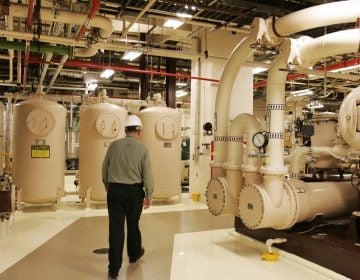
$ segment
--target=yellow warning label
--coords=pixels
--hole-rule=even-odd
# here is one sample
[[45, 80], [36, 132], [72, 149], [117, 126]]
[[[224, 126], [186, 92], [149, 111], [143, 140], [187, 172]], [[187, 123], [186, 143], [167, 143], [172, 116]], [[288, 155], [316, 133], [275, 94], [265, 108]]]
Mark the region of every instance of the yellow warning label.
[[50, 145], [31, 145], [31, 158], [50, 158]]

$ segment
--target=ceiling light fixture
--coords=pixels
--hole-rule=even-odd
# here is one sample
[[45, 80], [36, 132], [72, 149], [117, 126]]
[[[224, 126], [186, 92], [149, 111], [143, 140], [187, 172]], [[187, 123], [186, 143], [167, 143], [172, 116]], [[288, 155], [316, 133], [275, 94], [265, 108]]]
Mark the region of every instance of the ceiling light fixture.
[[185, 13], [176, 13], [176, 16], [184, 18], [192, 18], [192, 15]]
[[97, 88], [98, 84], [97, 85], [97, 80], [95, 79], [88, 79], [90, 80], [86, 80], [86, 86], [88, 90], [93, 91]]
[[315, 109], [322, 108], [325, 106], [318, 100], [311, 100], [313, 101], [309, 101], [311, 102], [305, 106], [307, 106], [307, 108], [311, 109]]
[[255, 67], [254, 69], [253, 67], [252, 73], [255, 74], [261, 73], [266, 71], [269, 69], [262, 67]]
[[100, 77], [103, 78], [107, 79], [111, 77], [114, 73], [114, 70], [110, 69], [106, 69], [101, 73]]
[[305, 89], [301, 90], [293, 91], [290, 93], [292, 96], [306, 96], [313, 95], [314, 92], [310, 89]]
[[181, 21], [172, 19], [168, 19], [164, 24], [164, 27], [168, 27], [171, 28], [176, 29], [182, 25], [184, 23]]
[[123, 55], [122, 58], [123, 60], [127, 60], [132, 61], [142, 55], [143, 52], [139, 50], [128, 50], [130, 51], [126, 51]]

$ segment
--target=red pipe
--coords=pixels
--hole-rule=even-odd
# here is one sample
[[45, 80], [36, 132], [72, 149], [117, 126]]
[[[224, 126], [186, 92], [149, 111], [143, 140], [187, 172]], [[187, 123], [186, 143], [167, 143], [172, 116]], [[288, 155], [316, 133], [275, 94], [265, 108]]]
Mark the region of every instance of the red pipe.
[[88, 28], [88, 26], [93, 18], [95, 17], [99, 10], [100, 6], [100, 1], [98, 0], [93, 0], [91, 9], [89, 12], [88, 16], [78, 33], [75, 39], [77, 41], [79, 41], [81, 39], [85, 32]]
[[29, 0], [28, 11], [27, 22], [26, 27], [27, 25], [27, 31], [31, 31], [32, 27], [33, 16], [34, 12], [35, 0]]
[[[142, 74], [150, 74], [163, 76], [167, 76], [183, 78], [193, 79], [214, 82], [219, 82], [219, 80], [186, 75], [178, 73], [168, 73], [164, 71], [155, 71], [151, 69], [141, 70], [135, 67], [127, 66], [110, 65], [98, 64], [90, 62], [70, 59], [68, 59], [63, 65], [73, 67], [84, 67], [96, 69], [112, 69], [115, 71], [132, 72]], [[32, 64], [49, 63], [39, 58], [30, 58], [32, 59], [28, 62]], [[53, 64], [58, 63], [58, 61], [50, 63]]]
[[[357, 65], [360, 67], [360, 58], [355, 58], [353, 59], [340, 61], [340, 62], [325, 66], [327, 68], [321, 67], [314, 68], [314, 70], [325, 71], [323, 70], [330, 71], [335, 70], [346, 67]], [[308, 75], [304, 74], [297, 73], [295, 74], [288, 74], [287, 79], [289, 81], [290, 81], [306, 77]], [[253, 86], [254, 89], [261, 87], [265, 87], [267, 85], [267, 81], [260, 81], [262, 82], [255, 83]]]

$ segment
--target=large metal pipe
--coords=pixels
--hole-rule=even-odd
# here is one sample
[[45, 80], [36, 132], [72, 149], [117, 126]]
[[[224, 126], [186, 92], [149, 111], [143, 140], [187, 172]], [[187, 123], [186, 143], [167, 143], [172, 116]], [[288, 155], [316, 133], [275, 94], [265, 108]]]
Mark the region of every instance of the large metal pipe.
[[[57, 46], [46, 44], [47, 43], [32, 42], [29, 49], [30, 52], [41, 53], [52, 53], [61, 55], [65, 55], [72, 56], [73, 54], [73, 47], [69, 46], [61, 46], [57, 45]], [[20, 51], [25, 51], [27, 45], [25, 41], [20, 42], [18, 41], [10, 41], [0, 40], [0, 48], [3, 49], [12, 49]]]
[[85, 32], [88, 28], [92, 19], [95, 17], [99, 10], [100, 6], [100, 1], [98, 0], [92, 0], [92, 6], [86, 19], [84, 23], [81, 27], [75, 38], [76, 41], [79, 41], [82, 37]]
[[68, 55], [64, 55], [61, 59], [60, 64], [59, 63], [58, 67], [55, 72], [47, 88], [45, 93], [48, 93], [55, 82], [56, 79], [62, 69], [64, 65], [68, 59]]
[[[169, 76], [182, 78], [191, 79], [201, 80], [213, 82], [218, 82], [218, 80], [214, 79], [200, 77], [181, 74], [179, 73], [168, 73], [164, 71], [144, 70], [142, 70], [136, 67], [127, 66], [109, 65], [99, 64], [86, 61], [82, 61], [70, 59], [69, 59], [65, 62], [64, 66], [76, 67], [80, 67], [78, 68], [84, 67], [98, 69], [112, 69], [116, 71], [131, 72], [145, 74], [150, 74], [164, 76]], [[34, 58], [30, 60], [30, 63], [43, 63], [42, 59]]]
[[[338, 24], [342, 23], [355, 22], [359, 15], [360, 5], [360, 1], [342, 1], [338, 2], [320, 5], [312, 7], [290, 14], [279, 19], [269, 18], [267, 21], [268, 32], [263, 31], [260, 35], [265, 35], [266, 40], [274, 44], [280, 44], [283, 40], [281, 36], [285, 36], [312, 28], [319, 27], [331, 24]], [[250, 36], [256, 35], [257, 32], [251, 31], [250, 35], [244, 40], [238, 44], [230, 56], [224, 69], [222, 77], [219, 84], [216, 100], [214, 121], [216, 125], [215, 138], [215, 149], [213, 165], [219, 167], [219, 175], [223, 177], [223, 172], [221, 168], [225, 159], [227, 145], [226, 141], [218, 141], [227, 135], [229, 102], [236, 75], [246, 60], [252, 52], [251, 46], [258, 41], [254, 38], [251, 38], [249, 43]]]
[[[46, 21], [62, 23], [70, 23], [76, 25], [82, 25], [86, 20], [88, 16], [86, 13], [82, 13], [70, 11], [60, 10], [58, 12], [55, 16], [51, 8], [41, 7], [40, 11], [42, 20]], [[113, 27], [111, 19], [104, 16], [96, 15], [89, 24], [93, 27], [99, 28], [99, 35], [101, 39], [105, 39], [109, 38], [113, 31]], [[10, 3], [9, 9], [9, 13], [13, 16], [24, 18], [27, 18], [28, 6], [26, 5]], [[73, 43], [76, 39], [72, 39]]]
[[235, 48], [231, 54], [224, 68], [220, 81], [216, 98], [214, 121], [215, 127], [214, 145], [216, 152], [214, 155], [214, 159], [212, 163], [213, 176], [216, 177], [225, 175], [223, 168], [223, 164], [226, 158], [227, 142], [224, 138], [226, 138], [228, 134], [228, 122], [229, 102], [235, 80], [239, 70], [246, 60], [255, 49], [253, 46], [260, 42], [262, 37], [265, 32], [265, 22], [261, 19], [256, 18], [253, 23], [251, 33], [240, 42]]

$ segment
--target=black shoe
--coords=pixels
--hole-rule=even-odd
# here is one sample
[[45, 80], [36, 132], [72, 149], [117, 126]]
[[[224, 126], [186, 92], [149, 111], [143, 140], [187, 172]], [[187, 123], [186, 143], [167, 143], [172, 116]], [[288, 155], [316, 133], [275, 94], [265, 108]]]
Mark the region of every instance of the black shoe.
[[135, 258], [130, 258], [129, 261], [130, 263], [134, 263], [143, 256], [145, 252], [144, 248], [141, 248], [140, 254]]
[[108, 273], [108, 280], [116, 280], [118, 276], [109, 272]]

